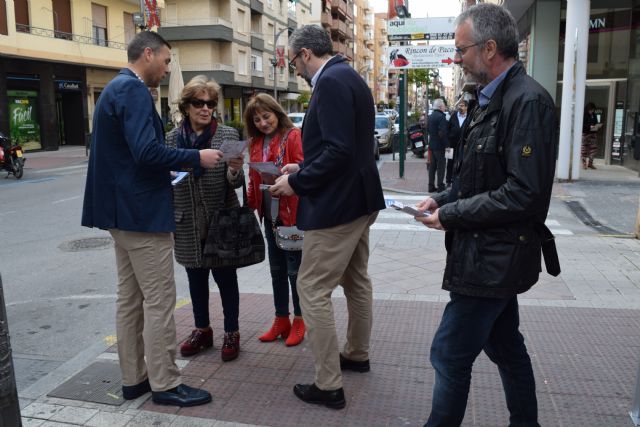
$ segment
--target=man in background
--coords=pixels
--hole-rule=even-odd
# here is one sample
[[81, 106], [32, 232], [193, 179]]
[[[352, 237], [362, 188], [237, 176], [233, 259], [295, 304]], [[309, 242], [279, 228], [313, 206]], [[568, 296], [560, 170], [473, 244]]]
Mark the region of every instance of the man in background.
[[[461, 136], [461, 131], [467, 116], [468, 102], [465, 100], [460, 100], [457, 106], [457, 110], [451, 116], [449, 120], [448, 135], [448, 149], [454, 154]], [[445, 152], [445, 157], [447, 157], [446, 177], [445, 179], [447, 187], [451, 186], [453, 175], [453, 168], [454, 160], [452, 155], [446, 156], [446, 149]]]
[[449, 124], [445, 114], [446, 106], [443, 99], [439, 98], [433, 101], [433, 111], [429, 116], [427, 122], [427, 131], [429, 138], [429, 176], [428, 191], [431, 193], [445, 191], [444, 181], [446, 165], [445, 150], [448, 145], [448, 130]]

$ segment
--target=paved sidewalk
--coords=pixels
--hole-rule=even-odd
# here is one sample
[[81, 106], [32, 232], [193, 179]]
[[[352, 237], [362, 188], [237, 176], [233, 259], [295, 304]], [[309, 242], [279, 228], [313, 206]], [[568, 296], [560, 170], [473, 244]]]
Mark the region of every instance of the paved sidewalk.
[[[193, 358], [179, 360], [186, 383], [210, 390], [215, 398], [211, 404], [193, 408], [162, 407], [150, 402], [149, 395], [115, 406], [48, 397], [47, 393], [73, 374], [86, 368], [95, 358], [78, 363], [71, 372], [47, 389], [42, 381], [39, 396], [20, 396], [25, 426], [229, 426], [252, 425], [279, 426], [421, 426], [428, 417], [434, 374], [428, 359], [429, 346], [448, 296], [440, 287], [445, 257], [442, 232], [411, 228], [374, 229], [371, 234], [370, 274], [374, 285], [374, 324], [371, 353], [372, 371], [365, 374], [347, 372], [343, 377], [348, 406], [341, 412], [305, 404], [296, 399], [291, 390], [294, 384], [313, 380], [313, 361], [307, 339], [298, 347], [288, 348], [282, 342], [260, 343], [256, 337], [269, 327], [273, 314], [270, 278], [267, 262], [238, 270], [241, 293], [240, 324], [242, 353], [235, 362], [221, 363], [219, 353], [222, 337], [222, 319], [219, 295], [213, 291], [210, 302], [216, 347]], [[552, 205], [554, 217], [577, 223], [568, 227], [576, 233], [556, 236], [563, 273], [555, 278], [543, 273], [540, 282], [521, 297], [521, 326], [532, 359], [537, 386], [541, 426], [632, 427], [629, 415], [640, 354], [640, 240], [608, 236], [579, 222], [565, 202], [578, 200], [590, 215], [613, 229], [624, 231], [624, 218], [636, 214], [639, 201], [630, 194], [638, 182], [637, 174], [614, 168], [602, 168], [580, 182], [555, 184]], [[464, 426], [505, 426], [509, 421], [498, 371], [483, 354], [475, 364]], [[397, 199], [425, 196], [427, 177], [423, 159], [412, 159], [408, 152], [405, 179], [397, 178], [397, 162], [385, 162], [379, 167], [386, 194], [395, 190]], [[594, 198], [591, 190], [603, 182], [615, 182], [618, 189], [609, 196], [609, 212], [614, 205], [616, 216], [611, 216]], [[190, 303], [175, 310], [179, 341], [185, 338], [193, 326]], [[339, 336], [342, 343], [346, 328], [346, 305], [339, 287], [333, 299]], [[114, 345], [98, 352], [97, 360], [117, 362]], [[378, 221], [396, 221], [392, 212], [382, 212]], [[186, 280], [181, 267], [176, 267], [177, 281]], [[80, 163], [59, 166], [73, 168]]]

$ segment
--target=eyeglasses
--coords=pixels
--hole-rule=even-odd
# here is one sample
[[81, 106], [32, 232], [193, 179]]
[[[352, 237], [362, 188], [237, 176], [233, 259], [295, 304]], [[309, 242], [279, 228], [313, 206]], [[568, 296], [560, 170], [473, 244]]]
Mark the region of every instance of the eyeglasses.
[[302, 50], [301, 50], [289, 61], [288, 66], [291, 71], [296, 71], [295, 61], [302, 52]]
[[482, 42], [480, 42], [465, 46], [461, 47], [455, 47], [454, 50], [455, 54], [461, 57], [462, 56], [464, 55], [469, 48], [476, 46], [481, 45], [485, 43], [483, 40]]
[[217, 105], [217, 101], [213, 100], [207, 100], [207, 101], [195, 98], [194, 98], [189, 101], [192, 106], [196, 108], [203, 108], [205, 104], [209, 109], [214, 109]]

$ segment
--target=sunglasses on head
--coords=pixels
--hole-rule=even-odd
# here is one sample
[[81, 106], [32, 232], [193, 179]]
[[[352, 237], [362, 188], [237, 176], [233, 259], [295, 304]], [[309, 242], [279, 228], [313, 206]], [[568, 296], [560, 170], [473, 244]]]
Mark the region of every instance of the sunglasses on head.
[[190, 103], [193, 107], [198, 108], [203, 108], [205, 104], [209, 109], [214, 109], [217, 105], [217, 101], [213, 100], [207, 100], [207, 101], [195, 98], [190, 100]]

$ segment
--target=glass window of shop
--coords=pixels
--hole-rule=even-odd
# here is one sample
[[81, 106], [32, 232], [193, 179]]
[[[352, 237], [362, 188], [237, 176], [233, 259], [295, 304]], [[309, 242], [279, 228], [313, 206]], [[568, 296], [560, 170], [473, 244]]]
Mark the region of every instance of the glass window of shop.
[[[626, 78], [628, 73], [630, 40], [633, 26], [640, 24], [632, 21], [632, 10], [628, 1], [622, 1], [610, 0], [606, 2], [593, 0], [591, 4], [590, 18], [589, 43], [587, 55], [587, 79], [603, 79]], [[558, 80], [562, 80], [563, 63], [564, 59], [566, 6], [562, 7], [561, 16]]]

